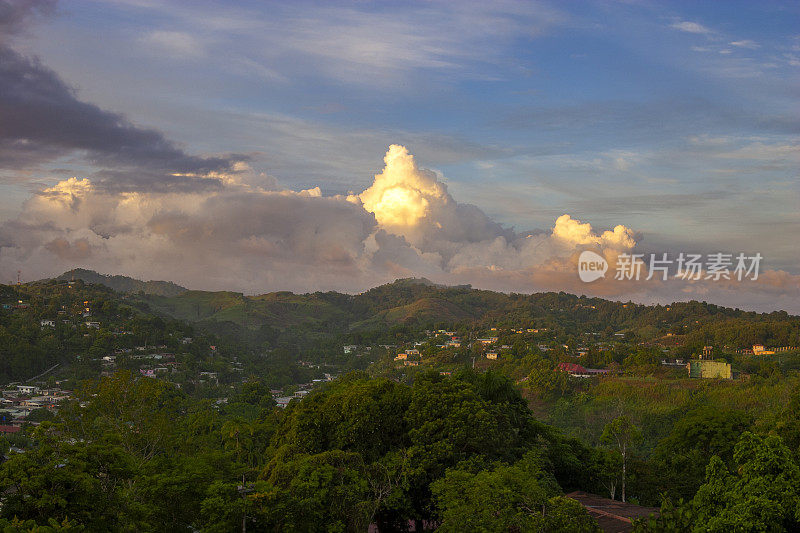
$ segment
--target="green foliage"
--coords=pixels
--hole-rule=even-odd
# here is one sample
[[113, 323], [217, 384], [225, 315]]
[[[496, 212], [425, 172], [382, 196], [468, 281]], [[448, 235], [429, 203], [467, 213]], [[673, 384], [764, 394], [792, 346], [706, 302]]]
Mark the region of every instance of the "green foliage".
[[60, 522], [52, 518], [46, 521], [46, 525], [37, 524], [35, 520], [21, 520], [17, 518], [10, 519], [0, 518], [0, 532], [5, 533], [77, 533], [85, 531], [84, 527], [66, 519]]
[[37, 447], [22, 454], [14, 454], [0, 468], [0, 488], [5, 494], [2, 511], [3, 515], [46, 523], [52, 518], [61, 522], [68, 519], [84, 525], [91, 530], [112, 530], [125, 504], [121, 492], [116, 489], [131, 475], [134, 465], [119, 446], [108, 443], [71, 443], [63, 440], [54, 426], [45, 423], [36, 431]]
[[558, 496], [559, 488], [554, 478], [544, 468], [543, 458], [537, 452], [529, 452], [519, 461], [509, 466], [501, 465], [492, 470], [482, 470], [476, 473], [459, 469], [452, 469], [442, 478], [433, 483], [432, 489], [440, 514], [441, 524], [438, 530], [445, 532], [480, 531], [484, 532], [527, 531], [593, 532], [599, 530], [596, 523], [576, 501]]
[[699, 489], [692, 503], [696, 518], [694, 529], [698, 531], [728, 531], [732, 530], [763, 531], [796, 530], [800, 525], [800, 469], [779, 436], [759, 436], [746, 431], [735, 446], [734, 455], [735, 470], [732, 474], [719, 457], [713, 456], [706, 469], [706, 481]]
[[718, 456], [728, 465], [732, 464], [734, 445], [742, 433], [752, 425], [752, 417], [740, 411], [728, 411], [704, 407], [691, 412], [676, 422], [670, 434], [658, 444], [654, 452], [653, 459], [662, 475], [662, 489], [670, 491], [672, 496], [687, 499], [691, 498], [705, 479], [705, 469], [712, 456]]
[[633, 521], [633, 533], [680, 533], [691, 531], [694, 523], [694, 514], [690, 506], [686, 504], [681, 498], [676, 505], [666, 496], [663, 501], [658, 515], [652, 514], [650, 516], [637, 519]]
[[535, 362], [531, 371], [528, 377], [528, 384], [532, 390], [543, 396], [548, 397], [560, 396], [569, 390], [569, 382], [568, 374], [559, 370], [555, 369], [552, 361], [545, 359], [540, 359]]

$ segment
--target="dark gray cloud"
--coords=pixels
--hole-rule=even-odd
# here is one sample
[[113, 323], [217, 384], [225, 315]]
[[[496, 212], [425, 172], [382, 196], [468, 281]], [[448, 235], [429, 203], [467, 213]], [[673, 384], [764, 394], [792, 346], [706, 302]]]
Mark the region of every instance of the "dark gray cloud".
[[30, 20], [52, 10], [54, 2], [0, 0], [0, 171], [30, 170], [60, 157], [77, 154], [89, 165], [101, 169], [95, 175], [98, 187], [115, 191], [130, 190], [169, 191], [203, 190], [220, 186], [219, 180], [195, 179], [214, 173], [231, 173], [235, 163], [247, 158], [241, 155], [228, 155], [221, 157], [201, 157], [189, 154], [156, 130], [139, 127], [122, 115], [104, 110], [95, 105], [80, 100], [73, 89], [36, 58], [23, 56], [11, 47], [7, 37], [22, 30]]
[[[144, 188], [183, 189], [192, 182], [185, 177], [172, 174], [204, 175], [214, 172], [230, 172], [235, 162], [244, 159], [243, 156], [201, 157], [187, 154], [157, 131], [138, 127], [129, 122], [124, 116], [103, 110], [92, 104], [80, 101], [71, 89], [52, 71], [35, 59], [25, 57], [6, 46], [0, 46], [0, 168], [14, 170], [49, 161], [56, 157], [82, 151], [88, 163], [102, 168], [113, 167], [115, 171], [103, 171], [98, 174], [109, 189], [136, 190]], [[211, 184], [196, 180], [201, 189]]]
[[17, 33], [26, 27], [34, 19], [51, 13], [55, 6], [57, 0], [0, 0], [0, 41], [6, 38]]

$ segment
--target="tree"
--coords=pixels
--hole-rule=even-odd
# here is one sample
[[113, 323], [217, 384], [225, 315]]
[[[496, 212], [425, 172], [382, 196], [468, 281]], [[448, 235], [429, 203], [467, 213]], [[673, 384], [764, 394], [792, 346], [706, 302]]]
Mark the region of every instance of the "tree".
[[735, 469], [732, 473], [718, 456], [713, 456], [706, 470], [706, 481], [699, 489], [691, 504], [696, 514], [694, 531], [769, 531], [796, 530], [800, 525], [800, 471], [790, 451], [783, 443], [782, 439], [776, 435], [760, 436], [746, 431], [736, 445], [734, 452]]
[[708, 408], [701, 408], [691, 412], [676, 422], [670, 434], [659, 443], [653, 454], [655, 466], [661, 473], [660, 487], [671, 495], [688, 500], [692, 498], [705, 479], [705, 468], [712, 456], [717, 455], [728, 465], [732, 463], [734, 447], [741, 434], [752, 424], [752, 416], [740, 411], [730, 411]]
[[567, 373], [553, 368], [553, 363], [547, 359], [541, 358], [535, 362], [528, 377], [528, 384], [532, 390], [543, 396], [556, 396], [564, 394], [569, 388], [569, 379]]
[[625, 503], [626, 499], [627, 468], [629, 456], [633, 448], [642, 438], [640, 430], [625, 416], [621, 415], [606, 425], [601, 436], [601, 442], [611, 445], [620, 455], [621, 459], [621, 501]]
[[174, 435], [175, 421], [181, 418], [185, 397], [170, 383], [153, 379], [139, 379], [127, 371], [119, 371], [110, 377], [90, 382], [75, 395], [83, 402], [83, 406], [77, 403], [64, 410], [67, 426], [75, 437], [93, 440], [107, 433], [116, 435], [122, 448], [142, 465], [171, 446], [170, 437]]
[[441, 521], [438, 531], [446, 532], [478, 531], [491, 532], [524, 531], [585, 532], [599, 531], [597, 524], [578, 502], [558, 495], [560, 491], [554, 477], [545, 469], [546, 461], [537, 451], [531, 451], [515, 464], [498, 466], [492, 470], [480, 470], [475, 473], [458, 468], [448, 470], [447, 474], [432, 485], [432, 490]]
[[257, 483], [252, 497], [255, 515], [268, 530], [283, 531], [365, 531], [374, 510], [368, 483], [366, 479], [363, 458], [357, 453], [333, 450], [313, 455], [302, 455], [277, 463], [262, 482]]
[[45, 523], [52, 518], [61, 522], [68, 519], [73, 520], [93, 531], [116, 531], [119, 517], [124, 514], [127, 504], [121, 493], [125, 483], [133, 473], [133, 461], [120, 447], [109, 443], [90, 443], [68, 442], [61, 438], [60, 430], [45, 421], [34, 433], [38, 446], [21, 454], [14, 454], [0, 468], [0, 490], [4, 494], [2, 517], [15, 517]]

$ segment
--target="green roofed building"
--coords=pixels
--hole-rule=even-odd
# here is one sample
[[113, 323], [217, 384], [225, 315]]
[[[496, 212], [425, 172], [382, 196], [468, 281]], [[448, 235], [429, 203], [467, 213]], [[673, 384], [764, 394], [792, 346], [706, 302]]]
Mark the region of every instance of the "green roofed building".
[[688, 365], [689, 375], [690, 378], [707, 378], [732, 379], [732, 372], [731, 365], [725, 362], [709, 360], [691, 360]]

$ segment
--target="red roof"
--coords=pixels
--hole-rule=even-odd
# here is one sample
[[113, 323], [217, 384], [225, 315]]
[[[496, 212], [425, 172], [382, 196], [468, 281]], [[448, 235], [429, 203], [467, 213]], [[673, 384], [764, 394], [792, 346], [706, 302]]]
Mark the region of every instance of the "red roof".
[[6, 425], [0, 425], [0, 433], [16, 433], [20, 431], [21, 431], [21, 427]]
[[586, 369], [580, 365], [574, 363], [562, 362], [557, 365], [558, 370], [570, 373], [586, 373]]

